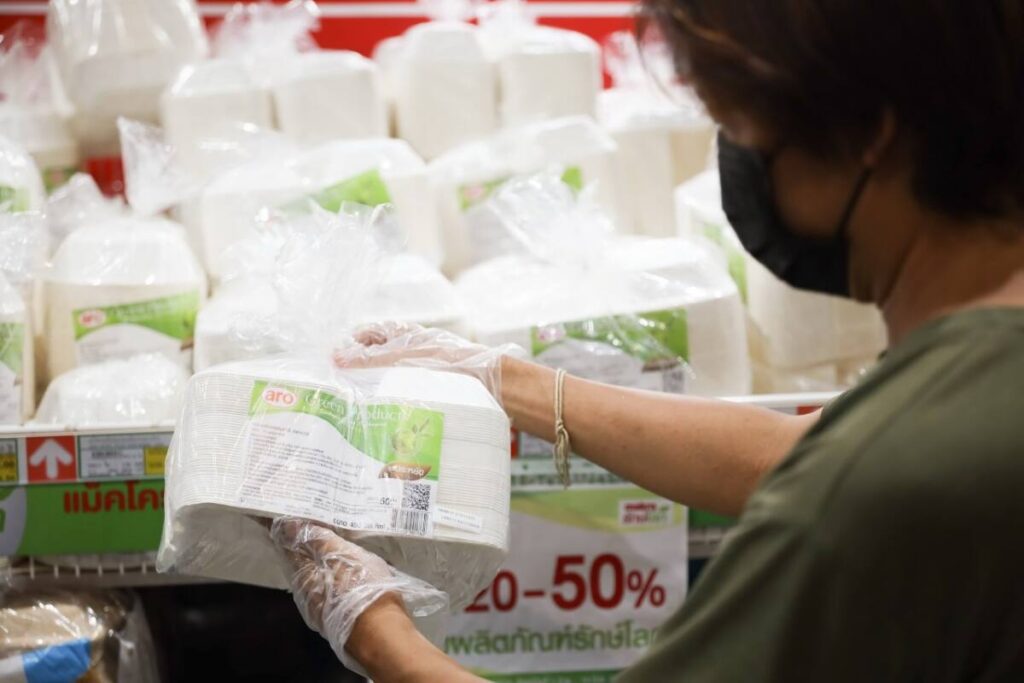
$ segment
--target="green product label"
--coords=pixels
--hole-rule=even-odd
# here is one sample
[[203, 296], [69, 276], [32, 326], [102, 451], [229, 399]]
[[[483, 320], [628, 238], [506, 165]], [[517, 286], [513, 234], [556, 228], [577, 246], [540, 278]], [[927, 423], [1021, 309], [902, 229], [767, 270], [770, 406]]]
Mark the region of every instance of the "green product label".
[[16, 375], [20, 375], [23, 367], [23, 359], [25, 332], [25, 326], [20, 323], [0, 323], [0, 363], [4, 364]]
[[728, 270], [738, 289], [743, 302], [747, 304], [747, 285], [746, 262], [743, 252], [735, 247], [731, 241], [727, 240], [722, 227], [713, 223], [701, 221], [699, 225], [700, 233], [723, 249], [726, 256]]
[[0, 185], [0, 212], [9, 213], [18, 213], [30, 210], [30, 196], [27, 188], [14, 187], [6, 185]]
[[156, 550], [159, 545], [163, 521], [164, 482], [157, 480], [99, 483], [52, 484], [29, 486], [11, 486], [0, 488], [0, 554], [9, 555], [71, 554], [137, 552]]
[[[466, 184], [458, 187], [457, 193], [460, 209], [465, 211], [486, 201], [502, 186], [510, 180], [513, 176], [505, 176], [488, 181]], [[577, 192], [582, 190], [584, 183], [583, 171], [580, 167], [575, 166], [566, 168], [561, 177], [562, 182]]]
[[132, 303], [99, 308], [80, 309], [73, 311], [73, 321], [76, 341], [104, 327], [119, 324], [131, 324], [148, 328], [183, 342], [189, 342], [193, 339], [196, 317], [199, 309], [200, 297], [197, 290], [179, 295]]
[[324, 390], [257, 380], [254, 385], [248, 412], [251, 417], [279, 413], [297, 413], [311, 415], [323, 420], [335, 428], [345, 440], [370, 457], [392, 468], [395, 478], [411, 478], [438, 481], [444, 418], [442, 413], [425, 409], [402, 405], [380, 404], [357, 405]]
[[79, 168], [75, 166], [66, 166], [62, 167], [53, 167], [44, 169], [42, 174], [45, 189], [48, 194], [52, 192], [65, 184], [73, 175], [79, 171]]
[[344, 203], [354, 203], [374, 207], [391, 202], [391, 197], [386, 184], [378, 170], [373, 169], [331, 185], [305, 198], [290, 203], [283, 207], [286, 211], [301, 213], [308, 212], [310, 199], [328, 212], [338, 213]]
[[534, 327], [531, 331], [531, 351], [534, 357], [568, 339], [599, 342], [619, 349], [631, 356], [643, 360], [648, 369], [655, 369], [669, 363], [674, 364], [679, 358], [689, 360], [687, 320], [685, 308], [637, 314], [614, 316]]

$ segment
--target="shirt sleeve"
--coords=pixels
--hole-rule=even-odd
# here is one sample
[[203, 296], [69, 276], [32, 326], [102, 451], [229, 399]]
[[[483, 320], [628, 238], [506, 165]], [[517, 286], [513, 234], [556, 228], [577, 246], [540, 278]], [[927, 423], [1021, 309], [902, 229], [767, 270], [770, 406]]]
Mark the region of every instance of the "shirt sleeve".
[[795, 681], [880, 682], [901, 680], [900, 641], [885, 623], [887, 591], [873, 591], [861, 575], [815, 541], [812, 534], [789, 522], [763, 521], [743, 523], [702, 577], [684, 607], [663, 626], [656, 643], [647, 656], [620, 676], [619, 683], [703, 682], [788, 683]]

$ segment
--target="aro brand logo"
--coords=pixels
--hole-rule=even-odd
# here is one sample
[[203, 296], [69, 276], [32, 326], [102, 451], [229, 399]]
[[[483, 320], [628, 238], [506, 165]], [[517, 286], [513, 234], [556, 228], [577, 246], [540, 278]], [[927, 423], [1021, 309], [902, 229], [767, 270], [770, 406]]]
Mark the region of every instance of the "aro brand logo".
[[79, 313], [78, 320], [79, 324], [86, 328], [93, 328], [98, 327], [104, 324], [106, 320], [106, 314], [101, 309], [89, 309]]
[[297, 401], [297, 397], [294, 392], [278, 387], [268, 387], [263, 391], [262, 398], [265, 403], [273, 407], [280, 408], [289, 408], [294, 406]]

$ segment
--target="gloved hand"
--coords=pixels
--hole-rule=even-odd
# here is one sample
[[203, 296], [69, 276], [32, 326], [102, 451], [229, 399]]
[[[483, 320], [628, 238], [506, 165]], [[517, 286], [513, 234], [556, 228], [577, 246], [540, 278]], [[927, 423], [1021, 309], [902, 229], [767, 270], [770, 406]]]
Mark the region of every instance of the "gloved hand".
[[356, 621], [363, 612], [381, 598], [390, 594], [400, 597], [422, 633], [437, 644], [444, 636], [442, 619], [448, 608], [448, 596], [422, 581], [397, 571], [376, 555], [341, 537], [331, 528], [314, 521], [288, 517], [274, 519], [270, 529], [270, 536], [283, 553], [293, 571], [289, 581], [295, 602], [307, 625], [327, 639], [335, 653], [347, 668], [365, 675], [358, 664], [347, 652], [345, 647]]
[[526, 358], [526, 352], [515, 344], [507, 344], [492, 348], [472, 342], [449, 331], [404, 323], [387, 322], [372, 324], [356, 331], [354, 344], [337, 350], [334, 355], [336, 365], [343, 368], [410, 366], [457, 372], [475, 377], [484, 385], [501, 405], [501, 361], [503, 356]]

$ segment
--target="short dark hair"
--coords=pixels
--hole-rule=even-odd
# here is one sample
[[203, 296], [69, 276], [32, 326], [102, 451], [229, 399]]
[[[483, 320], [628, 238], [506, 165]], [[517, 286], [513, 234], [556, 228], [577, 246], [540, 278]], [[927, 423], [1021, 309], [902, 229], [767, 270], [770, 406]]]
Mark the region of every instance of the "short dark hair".
[[654, 21], [672, 47], [679, 69], [715, 99], [744, 111], [788, 142], [808, 151], [835, 154], [863, 149], [887, 108], [893, 112], [914, 164], [913, 191], [920, 202], [936, 210], [958, 218], [1000, 217], [1024, 211], [1024, 0], [644, 0], [645, 21]]

